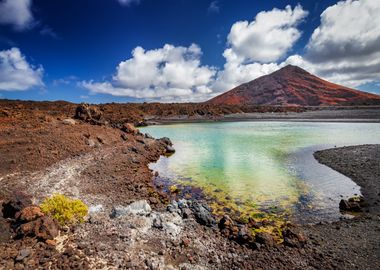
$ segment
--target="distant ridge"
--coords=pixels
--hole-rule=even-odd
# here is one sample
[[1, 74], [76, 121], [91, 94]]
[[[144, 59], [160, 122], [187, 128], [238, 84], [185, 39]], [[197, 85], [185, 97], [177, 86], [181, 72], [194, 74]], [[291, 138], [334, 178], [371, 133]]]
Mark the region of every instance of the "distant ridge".
[[296, 66], [288, 65], [268, 75], [263, 76], [247, 83], [245, 83], [206, 102], [207, 104], [224, 105], [267, 105], [290, 106], [321, 106], [344, 105], [367, 105], [380, 104], [380, 95], [373, 94], [353, 89], [326, 81]]

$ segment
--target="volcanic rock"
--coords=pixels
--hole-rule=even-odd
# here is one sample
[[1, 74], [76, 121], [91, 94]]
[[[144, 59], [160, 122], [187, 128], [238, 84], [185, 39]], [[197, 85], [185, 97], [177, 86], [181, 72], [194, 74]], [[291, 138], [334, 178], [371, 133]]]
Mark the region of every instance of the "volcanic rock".
[[293, 226], [291, 226], [283, 230], [282, 234], [284, 238], [284, 243], [286, 246], [295, 247], [302, 247], [307, 241], [307, 239], [303, 232], [302, 232], [300, 228]]
[[347, 200], [343, 199], [340, 201], [339, 206], [340, 210], [344, 211], [355, 212], [361, 212], [362, 210], [361, 203], [363, 203], [363, 199], [361, 197], [355, 198], [357, 197], [354, 197]]
[[86, 103], [82, 103], [76, 108], [75, 117], [77, 119], [94, 124], [100, 124], [102, 119], [103, 114], [98, 108], [94, 106], [90, 106], [90, 105]]
[[16, 214], [16, 219], [20, 222], [29, 222], [35, 220], [40, 217], [43, 217], [44, 215], [41, 210], [38, 206], [30, 206], [23, 209]]
[[168, 145], [172, 146], [172, 143], [170, 139], [166, 137], [161, 138], [159, 140], [165, 144]]
[[141, 200], [135, 202], [131, 204], [126, 207], [121, 206], [117, 206], [113, 207], [110, 217], [115, 218], [132, 214], [137, 215], [145, 215], [150, 214], [152, 210], [150, 206], [146, 200]]
[[262, 232], [260, 232], [255, 235], [255, 239], [257, 243], [270, 247], [272, 247], [276, 244], [275, 243], [273, 236], [268, 233]]
[[216, 222], [213, 216], [209, 207], [201, 203], [197, 202], [193, 202], [191, 206], [191, 208], [196, 219], [199, 224], [205, 225], [210, 227], [215, 225], [217, 223]]
[[167, 154], [171, 154], [175, 153], [175, 149], [171, 146], [169, 144], [166, 148], [166, 152]]
[[28, 236], [35, 237], [39, 238], [43, 240], [53, 239], [58, 236], [59, 229], [57, 224], [54, 220], [47, 216], [43, 216], [35, 220], [21, 225], [17, 230], [18, 235], [22, 237]]
[[130, 123], [127, 123], [123, 125], [121, 129], [123, 130], [121, 131], [123, 131], [130, 134], [135, 134], [135, 135], [139, 133], [139, 131], [134, 125]]

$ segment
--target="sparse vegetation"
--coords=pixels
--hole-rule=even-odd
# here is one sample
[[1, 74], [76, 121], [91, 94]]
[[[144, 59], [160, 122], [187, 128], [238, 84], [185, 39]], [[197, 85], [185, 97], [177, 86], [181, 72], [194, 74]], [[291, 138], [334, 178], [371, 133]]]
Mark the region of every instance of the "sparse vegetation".
[[87, 205], [82, 202], [81, 200], [77, 199], [71, 199], [61, 194], [55, 194], [50, 197], [45, 199], [40, 206], [41, 210], [47, 215], [50, 215], [62, 225], [70, 225], [80, 223], [84, 221], [84, 217], [88, 214], [88, 209]]

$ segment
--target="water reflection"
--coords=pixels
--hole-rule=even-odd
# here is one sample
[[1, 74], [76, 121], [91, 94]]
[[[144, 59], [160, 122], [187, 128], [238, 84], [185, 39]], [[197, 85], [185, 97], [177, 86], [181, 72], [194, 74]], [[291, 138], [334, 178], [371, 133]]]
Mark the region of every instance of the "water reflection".
[[220, 198], [228, 197], [235, 201], [241, 201], [245, 212], [253, 203], [257, 208], [268, 209], [278, 205], [295, 211], [294, 216], [299, 217], [304, 221], [324, 218], [329, 220], [338, 218], [337, 202], [341, 196], [349, 196], [359, 192], [358, 187], [352, 181], [315, 161], [311, 154], [317, 149], [336, 146], [370, 143], [380, 143], [380, 124], [354, 123], [311, 123], [289, 122], [236, 122], [232, 123], [217, 123], [183, 124], [147, 127], [142, 130], [151, 134], [156, 137], [170, 137], [177, 152], [169, 158], [161, 158], [156, 164], [152, 164], [152, 168], [160, 173], [161, 177], [167, 177], [177, 181], [192, 178], [192, 184], [203, 188], [208, 195]]

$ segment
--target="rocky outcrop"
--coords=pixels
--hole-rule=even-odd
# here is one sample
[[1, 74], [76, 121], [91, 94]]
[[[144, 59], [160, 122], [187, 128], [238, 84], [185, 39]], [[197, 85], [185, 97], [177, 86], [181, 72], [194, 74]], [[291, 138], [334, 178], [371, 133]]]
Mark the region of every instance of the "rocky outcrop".
[[95, 106], [90, 106], [90, 105], [86, 103], [81, 103], [76, 109], [75, 114], [75, 118], [92, 124], [102, 124], [104, 123], [103, 118], [103, 113]]
[[284, 238], [284, 243], [286, 246], [293, 247], [301, 247], [305, 245], [307, 241], [307, 239], [301, 228], [294, 226], [290, 226], [288, 227], [282, 231], [282, 234]]
[[215, 225], [216, 223], [216, 221], [212, 214], [211, 209], [206, 205], [199, 202], [193, 202], [190, 207], [196, 219], [200, 224], [211, 227]]
[[348, 200], [342, 199], [339, 204], [339, 207], [341, 211], [354, 212], [360, 212], [362, 211], [362, 207], [364, 204], [364, 198], [361, 196], [358, 196], [350, 198]]
[[129, 123], [125, 123], [121, 128], [121, 130], [129, 134], [133, 134], [135, 135], [139, 134], [139, 131], [133, 124]]
[[32, 203], [29, 196], [23, 193], [16, 192], [11, 199], [3, 204], [3, 217], [8, 219], [12, 228], [19, 238], [28, 237], [35, 237], [40, 240], [44, 241], [53, 239], [58, 236], [59, 228], [58, 224], [50, 217], [45, 215], [38, 206], [32, 205]]
[[134, 215], [146, 215], [150, 214], [152, 210], [150, 206], [146, 200], [141, 200], [133, 203], [125, 207], [121, 206], [117, 206], [113, 207], [110, 217], [112, 218], [116, 218], [133, 214]]
[[44, 241], [49, 240], [51, 240], [58, 236], [59, 231], [57, 223], [54, 220], [47, 216], [37, 217], [36, 219], [20, 225], [17, 229], [17, 233], [20, 237], [24, 237], [28, 236], [35, 237]]

